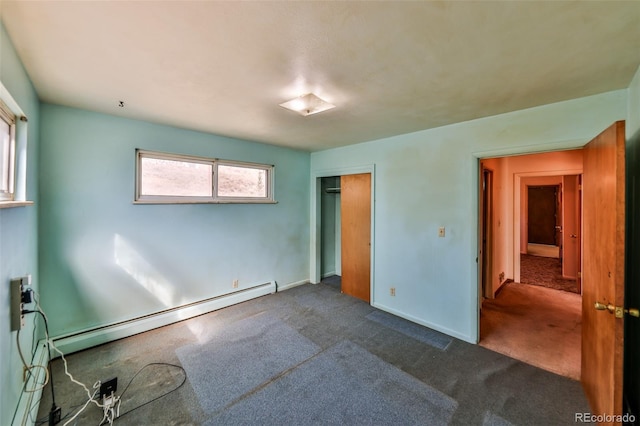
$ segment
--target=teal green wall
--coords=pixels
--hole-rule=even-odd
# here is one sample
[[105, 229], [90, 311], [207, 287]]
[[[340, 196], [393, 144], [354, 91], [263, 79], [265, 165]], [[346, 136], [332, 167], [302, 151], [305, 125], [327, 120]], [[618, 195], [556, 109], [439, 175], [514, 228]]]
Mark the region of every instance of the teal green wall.
[[[20, 395], [22, 384], [22, 365], [17, 353], [16, 340], [16, 332], [10, 332], [10, 303], [9, 280], [13, 278], [33, 274], [33, 288], [38, 289], [37, 258], [37, 227], [38, 209], [37, 205], [17, 208], [0, 209], [0, 425], [10, 425]], [[0, 80], [28, 118], [26, 197], [30, 200], [38, 201], [37, 169], [38, 165], [39, 100], [31, 83], [0, 20]], [[29, 317], [21, 335], [22, 347], [26, 357], [31, 358], [32, 349], [33, 317]]]
[[[316, 176], [325, 170], [347, 170], [375, 164], [375, 214], [373, 230], [373, 257], [374, 261], [372, 302], [374, 306], [471, 342], [477, 341], [478, 321], [477, 255], [478, 191], [478, 158], [582, 146], [616, 120], [626, 118], [627, 90], [621, 90], [598, 95], [529, 109], [418, 132], [311, 154], [311, 176]], [[438, 238], [438, 229], [441, 225], [446, 228], [446, 238]], [[396, 297], [390, 296], [389, 289], [396, 286]], [[316, 197], [313, 183], [311, 197]]]
[[[43, 304], [49, 316], [53, 335], [60, 335], [129, 319], [232, 292], [232, 281], [238, 278], [241, 289], [275, 280], [280, 286], [308, 279], [309, 213], [309, 153], [48, 104], [41, 105], [42, 158], [46, 158], [40, 168], [42, 218], [39, 249]], [[275, 165], [275, 196], [278, 204], [233, 204], [133, 205], [135, 148]]]
[[629, 87], [628, 102], [628, 110], [626, 126], [626, 134], [628, 139], [630, 139], [637, 135], [640, 131], [640, 67], [639, 67]]

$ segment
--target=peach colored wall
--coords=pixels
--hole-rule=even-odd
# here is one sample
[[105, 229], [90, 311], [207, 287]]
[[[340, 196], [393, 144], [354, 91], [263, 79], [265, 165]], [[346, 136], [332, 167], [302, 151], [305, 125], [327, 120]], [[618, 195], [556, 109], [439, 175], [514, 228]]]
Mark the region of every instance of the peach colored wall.
[[[519, 261], [516, 269], [514, 255], [522, 250], [522, 240], [526, 244], [526, 239], [522, 238], [523, 226], [526, 233], [526, 225], [519, 214], [523, 211], [522, 200], [522, 181], [530, 180], [535, 177], [554, 176], [560, 176], [568, 174], [581, 174], [583, 165], [581, 149], [538, 154], [522, 155], [490, 159], [483, 159], [483, 164], [492, 164], [494, 172], [494, 220], [493, 257], [493, 295], [497, 292], [502, 284], [497, 277], [503, 270], [507, 279], [519, 279]], [[518, 250], [515, 250], [516, 233], [519, 241]], [[514, 188], [517, 176], [519, 181], [518, 188]]]
[[502, 208], [505, 203], [506, 169], [504, 165], [505, 158], [482, 159], [482, 167], [493, 171], [493, 204], [494, 208], [492, 225], [493, 231], [492, 260], [491, 269], [491, 283], [487, 297], [493, 297], [496, 289], [500, 286], [507, 277], [506, 274], [502, 281], [500, 279], [500, 273], [505, 271], [503, 265], [503, 260], [506, 255], [506, 243], [504, 239], [509, 234], [504, 231], [505, 221], [505, 210]]

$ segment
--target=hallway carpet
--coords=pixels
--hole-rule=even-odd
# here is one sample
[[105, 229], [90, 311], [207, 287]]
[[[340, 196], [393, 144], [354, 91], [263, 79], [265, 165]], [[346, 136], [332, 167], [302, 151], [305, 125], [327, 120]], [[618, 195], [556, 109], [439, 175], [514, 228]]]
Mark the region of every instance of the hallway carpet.
[[545, 287], [569, 292], [578, 293], [577, 285], [577, 281], [563, 278], [562, 275], [562, 265], [560, 259], [556, 258], [521, 254], [520, 263], [521, 274], [520, 279], [521, 283]]
[[[370, 314], [381, 311], [358, 299], [342, 294], [335, 286], [306, 284], [68, 356], [70, 372], [89, 386], [96, 381], [118, 376], [118, 395], [131, 382], [121, 408], [122, 417], [116, 419], [114, 425], [250, 425], [276, 423], [280, 425], [370, 424], [531, 425], [572, 424], [576, 413], [590, 411], [580, 383], [526, 364], [476, 345], [453, 338], [447, 346], [435, 347], [431, 339], [423, 339], [415, 324], [399, 318], [389, 322]], [[57, 403], [61, 408], [65, 423], [86, 400], [86, 393], [64, 376], [61, 360], [52, 362]], [[98, 424], [103, 414], [98, 407], [91, 405], [77, 419], [77, 425]], [[45, 422], [52, 402], [49, 387], [44, 390], [39, 413], [32, 416]], [[136, 377], [136, 372], [151, 362], [181, 365], [186, 373], [186, 383], [180, 367], [154, 366]], [[427, 336], [436, 332], [422, 327]], [[424, 308], [429, 310], [431, 301], [424, 301]]]
[[481, 313], [481, 346], [544, 369], [576, 380], [580, 380], [581, 358], [581, 297], [574, 293], [516, 283], [506, 283], [494, 299], [486, 299], [483, 303]]

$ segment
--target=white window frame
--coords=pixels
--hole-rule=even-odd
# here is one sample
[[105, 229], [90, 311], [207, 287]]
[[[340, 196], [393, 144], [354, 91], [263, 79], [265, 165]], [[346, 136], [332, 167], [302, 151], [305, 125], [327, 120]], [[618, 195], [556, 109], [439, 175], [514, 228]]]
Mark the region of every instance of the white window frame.
[[10, 202], [15, 201], [15, 173], [16, 151], [15, 132], [16, 134], [16, 114], [8, 107], [4, 101], [0, 97], [0, 119], [6, 122], [9, 126], [10, 138], [9, 143], [8, 158], [2, 158], [2, 161], [8, 162], [5, 165], [8, 176], [2, 176], [2, 179], [7, 178], [8, 182], [8, 190], [6, 191], [0, 189], [0, 202]]
[[[225, 203], [258, 204], [276, 204], [274, 197], [274, 166], [265, 164], [235, 161], [162, 152], [139, 149], [136, 149], [135, 184], [134, 204], [221, 204]], [[212, 196], [182, 196], [142, 195], [141, 178], [142, 158], [148, 158], [206, 164], [212, 165]], [[218, 191], [218, 165], [224, 165], [257, 169], [266, 171], [266, 183], [267, 195], [263, 197], [222, 197], [217, 195]]]

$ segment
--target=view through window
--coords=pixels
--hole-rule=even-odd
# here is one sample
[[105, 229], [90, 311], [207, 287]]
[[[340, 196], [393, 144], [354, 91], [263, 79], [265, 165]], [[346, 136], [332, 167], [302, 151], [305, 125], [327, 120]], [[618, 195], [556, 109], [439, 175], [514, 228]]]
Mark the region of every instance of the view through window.
[[253, 163], [245, 163], [230, 161], [138, 150], [137, 155], [136, 180], [136, 203], [245, 203], [274, 202], [272, 189], [273, 179], [273, 166]]

